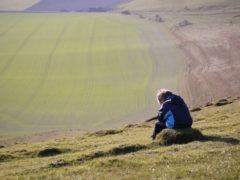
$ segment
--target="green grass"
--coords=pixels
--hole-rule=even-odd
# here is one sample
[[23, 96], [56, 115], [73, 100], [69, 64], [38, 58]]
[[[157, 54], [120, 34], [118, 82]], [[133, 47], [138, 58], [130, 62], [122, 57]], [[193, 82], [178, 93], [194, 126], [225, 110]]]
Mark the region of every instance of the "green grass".
[[[144, 107], [144, 99], [143, 95], [145, 90], [147, 81], [151, 73], [151, 62], [147, 55], [147, 44], [141, 41], [139, 36], [139, 32], [135, 30], [129, 21], [102, 16], [88, 15], [77, 16], [73, 15], [33, 15], [21, 14], [18, 16], [23, 16], [16, 28], [9, 30], [8, 34], [1, 37], [0, 46], [2, 54], [0, 67], [1, 83], [1, 108], [0, 112], [2, 121], [10, 124], [13, 130], [14, 125], [17, 129], [26, 128], [34, 128], [39, 129], [39, 125], [43, 128], [63, 128], [73, 127], [77, 124], [78, 127], [88, 128], [93, 126], [97, 127], [105, 121], [134, 112]], [[129, 106], [123, 106], [126, 102]]]
[[[162, 85], [177, 91], [179, 74], [182, 70], [180, 66], [181, 62], [175, 58], [175, 44], [168, 45], [172, 40], [163, 27], [143, 22], [119, 15], [99, 14], [76, 14], [72, 13], [64, 14], [17, 14], [1, 13], [0, 18], [1, 24], [0, 28], [0, 110], [0, 134], [8, 136], [12, 134], [28, 133], [60, 129], [76, 128], [83, 129], [100, 129], [106, 127], [114, 127], [126, 124], [130, 121], [136, 120], [135, 116], [145, 118], [153, 114], [156, 106], [155, 97], [156, 90]], [[162, 44], [160, 50], [152, 43], [152, 39], [159, 40], [154, 42]], [[166, 52], [171, 52], [172, 56], [166, 56]]]
[[[233, 103], [220, 107], [211, 106], [192, 114], [194, 118], [194, 128], [200, 129], [207, 140], [193, 142], [185, 144], [174, 144], [170, 146], [159, 145], [159, 142], [152, 143], [150, 138], [153, 128], [154, 123], [144, 123], [114, 131], [102, 131], [100, 137], [98, 133], [85, 135], [73, 138], [65, 138], [43, 143], [21, 144], [11, 146], [0, 149], [0, 178], [5, 179], [32, 179], [59, 179], [125, 179], [217, 179], [239, 179], [240, 175], [240, 169], [239, 165], [240, 161], [240, 133], [239, 135], [240, 124], [239, 120], [240, 114], [240, 101], [238, 100]], [[49, 151], [46, 157], [41, 157], [40, 153]]]

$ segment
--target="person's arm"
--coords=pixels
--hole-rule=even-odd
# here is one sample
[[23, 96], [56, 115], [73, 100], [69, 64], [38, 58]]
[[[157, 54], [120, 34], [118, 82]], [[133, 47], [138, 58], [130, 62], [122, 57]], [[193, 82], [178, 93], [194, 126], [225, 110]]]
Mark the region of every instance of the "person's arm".
[[163, 122], [163, 118], [165, 113], [164, 109], [161, 108], [158, 113], [157, 117], [158, 121]]
[[166, 112], [169, 112], [167, 111], [171, 108], [170, 107], [171, 100], [167, 100], [169, 101], [165, 101], [161, 107], [158, 113], [157, 119], [161, 122], [164, 122], [164, 119], [163, 119]]

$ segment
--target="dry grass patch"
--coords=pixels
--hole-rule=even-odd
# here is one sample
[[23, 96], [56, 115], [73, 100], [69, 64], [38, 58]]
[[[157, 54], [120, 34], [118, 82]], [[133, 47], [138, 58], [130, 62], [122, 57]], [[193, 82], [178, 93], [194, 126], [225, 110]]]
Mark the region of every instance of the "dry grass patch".
[[190, 128], [186, 129], [164, 129], [157, 137], [157, 141], [158, 139], [159, 144], [163, 145], [180, 144], [186, 143], [198, 140], [204, 140], [206, 139], [198, 129], [195, 129]]

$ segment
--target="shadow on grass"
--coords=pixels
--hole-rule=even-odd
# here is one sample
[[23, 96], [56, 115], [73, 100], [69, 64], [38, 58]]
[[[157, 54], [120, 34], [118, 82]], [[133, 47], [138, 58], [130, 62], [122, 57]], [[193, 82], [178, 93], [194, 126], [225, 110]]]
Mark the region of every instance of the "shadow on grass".
[[77, 160], [80, 162], [82, 162], [88, 160], [92, 160], [96, 158], [105, 157], [121, 155], [127, 154], [139, 151], [147, 148], [147, 146], [143, 145], [135, 144], [137, 145], [124, 145], [117, 147], [114, 148], [110, 150], [105, 152], [103, 151], [101, 151], [95, 152], [89, 155], [85, 155]]
[[240, 142], [239, 140], [235, 138], [227, 137], [213, 136], [214, 135], [210, 136], [206, 136], [208, 135], [205, 136], [206, 140], [205, 141], [220, 142], [228, 143], [234, 145], [236, 145], [240, 143]]
[[38, 157], [43, 157], [54, 156], [62, 153], [62, 151], [60, 149], [56, 148], [48, 148], [46, 149], [45, 149], [41, 151], [38, 153]]
[[4, 162], [9, 161], [15, 159], [15, 157], [11, 155], [7, 154], [0, 154], [0, 162]]
[[[116, 147], [113, 148], [107, 151], [97, 151], [89, 154], [83, 155], [77, 159], [70, 161], [66, 161], [63, 159], [58, 160], [49, 164], [49, 167], [53, 168], [57, 168], [66, 166], [70, 166], [80, 164], [85, 162], [94, 160], [98, 158], [105, 157], [111, 157], [121, 155], [123, 155], [136, 152], [143, 150], [159, 147], [161, 144], [157, 143], [150, 143], [152, 144], [144, 145], [137, 144], [127, 145], [123, 145]], [[237, 139], [228, 137], [212, 136], [208, 136], [197, 133], [200, 136], [196, 136], [194, 140], [192, 139], [188, 140], [188, 137], [186, 141], [186, 136], [178, 136], [184, 139], [184, 141], [179, 143], [179, 141], [178, 141], [174, 143], [168, 143], [162, 144], [164, 146], [172, 144], [185, 144], [189, 142], [197, 140], [198, 141], [204, 142], [208, 141], [219, 142], [223, 142], [233, 144], [239, 144], [240, 141]], [[199, 131], [193, 130], [194, 132], [198, 132]], [[180, 132], [178, 131], [177, 131], [175, 132]]]
[[62, 159], [51, 163], [49, 166], [53, 168], [56, 168], [66, 166], [70, 166], [74, 164], [77, 164], [82, 163], [86, 161], [90, 161], [99, 158], [104, 157], [108, 157], [122, 155], [132, 153], [145, 149], [149, 148], [148, 146], [136, 144], [134, 145], [123, 145], [116, 147], [113, 148], [107, 151], [100, 151], [94, 152], [90, 154], [81, 156], [81, 157], [75, 160], [71, 161], [66, 161]]
[[100, 136], [98, 137], [109, 135], [113, 135], [118, 134], [123, 132], [123, 130], [101, 130], [99, 131], [98, 131], [89, 135], [90, 136]]

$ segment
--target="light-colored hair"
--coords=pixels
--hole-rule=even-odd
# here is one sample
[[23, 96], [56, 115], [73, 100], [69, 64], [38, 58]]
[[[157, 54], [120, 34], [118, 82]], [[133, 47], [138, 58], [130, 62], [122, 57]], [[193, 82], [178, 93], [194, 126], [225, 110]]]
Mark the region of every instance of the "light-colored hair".
[[161, 104], [161, 100], [164, 99], [165, 100], [166, 99], [166, 95], [169, 93], [172, 93], [170, 90], [161, 88], [162, 89], [159, 89], [156, 95], [157, 101], [160, 106]]

